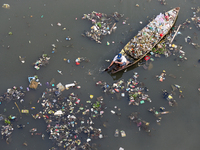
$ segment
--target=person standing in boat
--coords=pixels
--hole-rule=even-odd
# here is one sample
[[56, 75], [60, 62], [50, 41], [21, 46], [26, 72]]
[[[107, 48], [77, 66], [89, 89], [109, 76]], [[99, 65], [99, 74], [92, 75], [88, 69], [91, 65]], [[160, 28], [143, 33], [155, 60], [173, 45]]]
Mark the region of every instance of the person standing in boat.
[[121, 53], [119, 53], [119, 54], [115, 56], [113, 60], [109, 66], [108, 69], [110, 69], [110, 68], [114, 63], [118, 65], [119, 67], [124, 68], [124, 67], [128, 61], [127, 60], [124, 55], [123, 57]]

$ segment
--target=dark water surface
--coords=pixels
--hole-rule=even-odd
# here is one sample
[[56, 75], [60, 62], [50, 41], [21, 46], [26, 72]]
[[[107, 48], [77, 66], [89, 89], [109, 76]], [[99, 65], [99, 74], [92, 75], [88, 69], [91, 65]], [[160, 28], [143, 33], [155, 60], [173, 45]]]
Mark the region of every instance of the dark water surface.
[[[40, 104], [36, 103], [45, 88], [45, 83], [53, 78], [58, 82], [65, 84], [77, 81], [82, 89], [71, 89], [62, 93], [67, 96], [71, 91], [77, 93], [83, 102], [89, 100], [89, 95], [93, 94], [95, 98], [102, 95], [107, 106], [104, 117], [95, 121], [95, 127], [99, 127], [107, 137], [103, 139], [95, 141], [98, 145], [100, 150], [118, 150], [120, 146], [128, 150], [136, 149], [147, 150], [145, 149], [154, 150], [160, 149], [167, 150], [196, 150], [200, 148], [199, 138], [200, 108], [198, 87], [200, 87], [199, 76], [200, 63], [197, 62], [200, 57], [200, 50], [196, 49], [184, 41], [185, 36], [189, 36], [194, 37], [195, 31], [198, 38], [193, 41], [200, 44], [199, 32], [192, 23], [188, 26], [193, 28], [180, 29], [181, 35], [177, 35], [173, 44], [182, 45], [188, 59], [187, 61], [181, 62], [174, 61], [175, 55], [168, 58], [162, 57], [152, 62], [154, 68], [150, 70], [145, 70], [141, 67], [129, 69], [126, 73], [119, 73], [114, 76], [98, 71], [103, 69], [109, 65], [105, 60], [109, 59], [111, 60], [132, 37], [147, 24], [150, 18], [154, 17], [160, 13], [176, 7], [181, 8], [176, 24], [179, 25], [191, 17], [193, 11], [189, 8], [200, 6], [200, 1], [196, 0], [166, 0], [167, 5], [162, 5], [156, 0], [149, 1], [145, 0], [116, 0], [99, 0], [101, 1], [79, 0], [68, 1], [60, 0], [44, 0], [40, 1], [20, 0], [13, 1], [9, 0], [5, 1], [1, 1], [0, 6], [4, 3], [10, 4], [11, 8], [9, 9], [0, 8], [0, 18], [1, 22], [0, 29], [0, 49], [1, 53], [0, 58], [0, 76], [1, 82], [0, 91], [2, 95], [7, 89], [13, 86], [19, 86], [28, 87], [28, 82], [27, 77], [36, 73], [39, 77], [43, 85], [36, 90], [32, 90], [26, 94], [24, 105], [18, 104], [21, 109], [25, 108], [36, 107], [36, 110], [31, 110], [29, 115], [23, 114], [23, 118], [14, 123], [14, 130], [11, 143], [8, 146], [4, 140], [0, 141], [0, 150], [46, 150], [52, 147], [53, 143], [49, 140], [45, 131], [46, 125], [43, 120], [34, 120], [30, 114], [35, 114], [42, 109]], [[99, 80], [104, 80], [110, 84], [121, 79], [126, 80], [133, 76], [133, 71], [140, 73], [138, 80], [144, 82], [150, 91], [148, 93], [153, 103], [146, 103], [140, 106], [128, 106], [128, 98], [118, 99], [113, 95], [114, 99], [109, 95], [105, 95], [100, 88], [95, 86], [95, 82]], [[81, 36], [84, 30], [90, 30], [91, 24], [88, 20], [81, 20], [82, 14], [94, 11], [110, 14], [116, 11], [124, 15], [124, 18], [129, 18], [126, 25], [122, 24], [123, 19], [118, 22], [116, 32], [104, 38], [101, 45]], [[171, 90], [170, 84], [177, 84], [181, 86], [184, 94], [184, 99], [179, 99], [177, 94], [173, 97], [179, 102], [177, 107], [169, 107], [167, 102], [162, 97], [161, 89]], [[145, 120], [150, 122], [151, 136], [142, 131], [139, 132], [135, 124], [130, 123], [127, 116], [134, 111], [140, 112], [140, 117]], [[147, 111], [148, 107], [158, 107], [163, 106], [172, 113], [162, 117], [161, 126], [156, 124], [155, 117]], [[44, 52], [51, 56], [49, 65], [36, 71], [31, 64]], [[0, 105], [0, 113], [7, 115], [19, 115], [18, 111], [13, 102], [8, 103], [4, 103]], [[162, 70], [175, 75], [176, 79], [167, 76], [164, 82], [156, 82], [155, 75], [161, 74]], [[38, 131], [46, 134], [45, 140], [42, 140], [41, 136], [31, 136], [29, 130], [34, 127], [38, 128]], [[113, 134], [116, 128], [126, 131], [127, 136], [124, 138], [115, 138]], [[114, 116], [109, 112], [115, 105], [121, 108], [122, 117]], [[83, 62], [80, 66], [76, 66], [74, 61], [78, 57], [85, 57], [91, 61], [89, 63]], [[26, 63], [22, 65], [17, 56], [26, 56]], [[16, 125], [21, 123], [27, 126], [22, 130], [17, 130]], [[57, 45], [57, 52], [53, 55], [51, 43]], [[64, 40], [67, 36], [71, 36], [73, 40], [69, 41]], [[71, 63], [65, 63], [64, 58], [70, 59]], [[56, 70], [62, 70], [63, 75], [58, 74]], [[60, 27], [56, 25], [59, 21], [63, 25]], [[22, 145], [25, 141], [29, 145], [26, 147]], [[108, 40], [111, 44], [109, 46], [105, 45]], [[102, 126], [103, 122], [107, 124], [106, 128]], [[65, 47], [73, 43], [73, 47]], [[14, 35], [7, 35], [11, 31]], [[68, 29], [63, 31], [63, 26]], [[135, 7], [137, 3], [141, 7]], [[6, 108], [7, 112], [3, 112], [4, 108]], [[90, 71], [92, 75], [87, 75]], [[138, 22], [143, 21], [142, 25]], [[11, 47], [7, 50], [8, 45]]]

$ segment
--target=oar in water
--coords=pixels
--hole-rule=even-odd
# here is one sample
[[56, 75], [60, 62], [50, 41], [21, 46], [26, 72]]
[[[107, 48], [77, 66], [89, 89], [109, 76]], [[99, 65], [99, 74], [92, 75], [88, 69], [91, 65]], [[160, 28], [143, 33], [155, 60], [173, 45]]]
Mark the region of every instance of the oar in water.
[[109, 67], [108, 67], [102, 71], [104, 72], [109, 70], [111, 66], [114, 66], [112, 65], [116, 63], [114, 63]]
[[102, 71], [104, 72], [110, 70], [107, 68]]

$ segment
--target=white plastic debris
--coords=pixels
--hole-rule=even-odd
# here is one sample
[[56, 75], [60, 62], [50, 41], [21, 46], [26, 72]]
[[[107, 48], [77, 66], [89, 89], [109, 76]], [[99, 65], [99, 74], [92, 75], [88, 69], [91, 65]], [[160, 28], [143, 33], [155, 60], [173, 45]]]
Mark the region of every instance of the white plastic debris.
[[59, 110], [55, 112], [54, 115], [62, 115], [64, 113], [60, 110]]
[[92, 140], [88, 138], [87, 141], [88, 142], [90, 142]]
[[115, 111], [111, 110], [111, 113], [114, 114], [115, 114]]
[[121, 96], [124, 97], [125, 97], [125, 93], [121, 93]]
[[8, 4], [3, 4], [2, 7], [3, 8], [9, 9], [10, 7], [10, 5]]
[[51, 44], [53, 45], [51, 46], [55, 48], [57, 46], [55, 44]]
[[119, 150], [124, 150], [124, 148], [120, 147]]
[[99, 137], [100, 139], [104, 137], [103, 136], [102, 134], [99, 134]]
[[25, 63], [25, 57], [23, 57], [19, 56], [19, 61], [20, 59], [21, 63]]
[[62, 75], [63, 75], [62, 72], [63, 71], [57, 70], [58, 73]]
[[66, 84], [65, 87], [67, 90], [70, 86], [71, 87], [75, 86], [75, 83], [70, 83], [72, 84]]
[[58, 26], [61, 26], [61, 23], [57, 23]]

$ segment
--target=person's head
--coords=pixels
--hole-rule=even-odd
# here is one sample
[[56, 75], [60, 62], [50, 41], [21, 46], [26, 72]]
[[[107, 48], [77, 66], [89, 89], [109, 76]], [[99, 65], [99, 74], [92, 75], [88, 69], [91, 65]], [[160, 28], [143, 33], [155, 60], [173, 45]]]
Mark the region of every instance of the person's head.
[[120, 52], [117, 57], [117, 59], [121, 59], [122, 55]]

